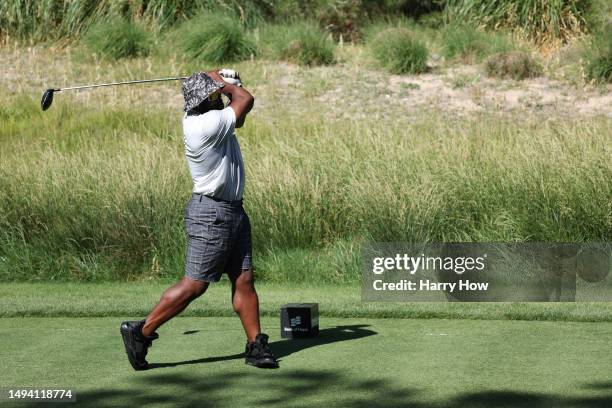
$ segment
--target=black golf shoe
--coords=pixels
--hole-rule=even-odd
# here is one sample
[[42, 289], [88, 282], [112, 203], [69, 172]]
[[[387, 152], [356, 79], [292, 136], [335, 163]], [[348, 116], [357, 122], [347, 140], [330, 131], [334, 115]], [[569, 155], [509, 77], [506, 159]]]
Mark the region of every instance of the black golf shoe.
[[254, 342], [248, 342], [246, 346], [245, 357], [245, 364], [252, 365], [261, 368], [278, 368], [278, 363], [275, 357], [271, 351], [268, 344], [268, 335], [262, 333], [257, 335]]
[[154, 333], [150, 336], [144, 336], [141, 331], [142, 327], [146, 320], [141, 321], [126, 321], [121, 323], [120, 330], [123, 340], [128, 358], [130, 363], [135, 370], [144, 370], [148, 369], [148, 363], [145, 358], [147, 354], [148, 348], [152, 345], [152, 341], [158, 338], [158, 334]]

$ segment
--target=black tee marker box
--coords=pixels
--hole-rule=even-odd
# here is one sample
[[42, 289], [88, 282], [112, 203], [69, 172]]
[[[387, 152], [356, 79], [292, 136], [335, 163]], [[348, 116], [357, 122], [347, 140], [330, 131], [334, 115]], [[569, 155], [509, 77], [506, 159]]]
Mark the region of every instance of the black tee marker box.
[[319, 315], [317, 303], [289, 303], [281, 306], [281, 338], [301, 338], [314, 337], [319, 334]]

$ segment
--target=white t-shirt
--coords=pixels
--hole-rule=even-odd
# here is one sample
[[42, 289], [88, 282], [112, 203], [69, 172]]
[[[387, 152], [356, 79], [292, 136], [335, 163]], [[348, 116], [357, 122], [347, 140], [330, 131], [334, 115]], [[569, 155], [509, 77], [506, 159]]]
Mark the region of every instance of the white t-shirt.
[[239, 144], [235, 132], [236, 115], [234, 111], [230, 106], [220, 110], [212, 110], [200, 115], [183, 116], [183, 125], [185, 154], [194, 184], [193, 192], [211, 196], [224, 200], [232, 201], [242, 199], [245, 179], [243, 161]]

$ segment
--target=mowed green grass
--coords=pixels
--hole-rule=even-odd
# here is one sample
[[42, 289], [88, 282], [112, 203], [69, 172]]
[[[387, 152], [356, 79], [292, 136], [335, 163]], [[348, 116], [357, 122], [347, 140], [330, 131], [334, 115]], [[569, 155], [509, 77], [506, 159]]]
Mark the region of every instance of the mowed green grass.
[[611, 355], [609, 351], [612, 323], [375, 319], [358, 318], [348, 319], [327, 318], [321, 319], [322, 333], [317, 339], [294, 341], [280, 340], [278, 318], [263, 318], [263, 325], [271, 336], [272, 346], [281, 359], [279, 370], [259, 370], [243, 364], [244, 335], [237, 318], [177, 318], [160, 329], [160, 338], [150, 351], [149, 360], [154, 368], [145, 372], [133, 372], [127, 361], [118, 329], [121, 317], [101, 318], [0, 318], [1, 358], [0, 387], [69, 387], [76, 390], [78, 406], [131, 406], [232, 407], [241, 406], [294, 407], [326, 406], [335, 407], [518, 407], [603, 407], [612, 405]]
[[[281, 304], [296, 302], [318, 302], [321, 316], [339, 318], [382, 318], [504, 320], [599, 322], [612, 322], [612, 303], [601, 302], [533, 303], [477, 303], [443, 302], [423, 303], [361, 302], [361, 287], [354, 285], [297, 285], [258, 283], [257, 288], [260, 298], [261, 315], [272, 317], [278, 316]], [[0, 288], [0, 317], [67, 317], [146, 316], [158, 300], [161, 294], [171, 283], [153, 282], [148, 283], [108, 282], [104, 283], [1, 283]], [[228, 317], [234, 315], [230, 300], [230, 288], [226, 280], [211, 286], [205, 294], [194, 302], [183, 312], [182, 316], [207, 317]]]

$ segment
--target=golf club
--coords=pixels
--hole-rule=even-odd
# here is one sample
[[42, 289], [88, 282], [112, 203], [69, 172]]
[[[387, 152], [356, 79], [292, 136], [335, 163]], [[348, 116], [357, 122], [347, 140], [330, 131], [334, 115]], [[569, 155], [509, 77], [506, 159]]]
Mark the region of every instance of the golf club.
[[77, 86], [61, 88], [50, 88], [46, 90], [43, 94], [41, 101], [41, 107], [44, 112], [46, 110], [52, 105], [54, 92], [69, 90], [73, 90], [93, 88], [120, 85], [143, 83], [160, 82], [164, 81], [183, 80], [189, 78], [187, 77], [171, 77], [167, 78], [163, 78], [143, 80], [137, 80], [117, 82], [89, 85]]

